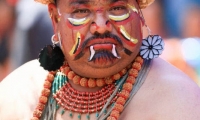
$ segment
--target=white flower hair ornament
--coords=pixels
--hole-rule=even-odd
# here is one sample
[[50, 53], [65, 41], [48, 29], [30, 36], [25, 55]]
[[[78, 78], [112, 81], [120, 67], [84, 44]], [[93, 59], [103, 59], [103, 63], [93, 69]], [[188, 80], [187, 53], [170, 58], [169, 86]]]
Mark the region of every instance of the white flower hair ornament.
[[150, 35], [145, 39], [143, 39], [142, 44], [140, 50], [140, 55], [145, 59], [151, 59], [156, 58], [161, 54], [164, 49], [164, 43], [162, 39], [159, 35]]

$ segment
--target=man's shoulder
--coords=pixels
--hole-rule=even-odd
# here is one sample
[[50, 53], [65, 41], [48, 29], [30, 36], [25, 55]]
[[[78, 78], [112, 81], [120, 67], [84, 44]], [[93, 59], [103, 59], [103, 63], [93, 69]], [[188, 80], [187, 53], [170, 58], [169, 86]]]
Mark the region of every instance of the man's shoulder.
[[29, 82], [33, 82], [38, 81], [38, 79], [44, 78], [45, 75], [46, 77], [47, 71], [44, 70], [40, 65], [38, 61], [39, 60], [33, 60], [31, 61], [30, 61], [24, 64], [16, 69], [12, 72], [6, 77], [4, 78], [0, 84], [4, 86], [5, 84], [16, 83], [14, 82], [24, 84], [26, 83], [22, 83], [27, 81]]
[[[152, 64], [151, 69], [144, 83], [132, 100], [130, 104], [128, 106], [126, 111], [132, 111], [135, 117], [135, 118], [140, 119], [169, 120], [170, 119], [175, 120], [180, 119], [191, 120], [199, 120], [200, 118], [200, 113], [199, 115], [200, 107], [200, 89], [197, 85], [197, 84], [192, 81], [188, 76], [165, 61], [161, 59], [155, 59]], [[132, 117], [131, 116], [128, 118], [129, 114], [125, 114], [126, 118], [128, 119]]]
[[[47, 73], [39, 64], [37, 60], [33, 60], [33, 61], [28, 62], [21, 66], [15, 70], [3, 80], [0, 84], [0, 119], [3, 120], [7, 120], [7, 119], [11, 120], [15, 119], [26, 120], [30, 118], [31, 113], [34, 109], [43, 86], [44, 81], [46, 77]], [[14, 118], [11, 117], [13, 116]]]

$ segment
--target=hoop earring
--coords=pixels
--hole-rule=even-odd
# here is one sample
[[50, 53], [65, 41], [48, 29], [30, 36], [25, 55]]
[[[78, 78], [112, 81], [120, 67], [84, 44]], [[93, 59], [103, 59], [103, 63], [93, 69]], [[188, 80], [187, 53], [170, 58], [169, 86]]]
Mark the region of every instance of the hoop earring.
[[39, 54], [39, 58], [40, 66], [41, 66], [46, 70], [50, 71], [54, 71], [58, 69], [63, 65], [64, 61], [64, 55], [62, 51], [59, 46], [55, 45], [60, 41], [55, 41], [55, 35], [53, 35], [51, 39], [51, 40], [53, 44], [53, 47], [52, 45], [48, 45], [43, 48], [40, 52]]
[[140, 55], [145, 59], [150, 59], [157, 58], [160, 54], [161, 56], [163, 49], [164, 51], [164, 42], [162, 38], [160, 37], [162, 36], [156, 35], [151, 35], [151, 31], [149, 27], [146, 24], [145, 20], [141, 11], [140, 9], [140, 11], [142, 16], [144, 20], [144, 24], [148, 31], [148, 35], [149, 34], [147, 38], [143, 39], [142, 44], [140, 50]]

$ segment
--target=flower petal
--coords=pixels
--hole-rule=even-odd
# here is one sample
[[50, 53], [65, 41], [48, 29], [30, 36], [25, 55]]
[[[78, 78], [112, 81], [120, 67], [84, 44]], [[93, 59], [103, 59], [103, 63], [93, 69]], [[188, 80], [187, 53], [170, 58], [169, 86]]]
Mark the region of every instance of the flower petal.
[[162, 53], [163, 49], [159, 50], [158, 49], [159, 55]]
[[149, 46], [149, 44], [146, 39], [143, 39], [142, 44], [146, 46]]
[[164, 44], [165, 46], [163, 39], [160, 44], [164, 49]]
[[154, 44], [154, 46], [160, 44], [162, 40], [163, 39], [157, 39], [157, 40]]
[[150, 45], [152, 45], [152, 37], [150, 36], [148, 36], [147, 41], [149, 44]]
[[154, 55], [158, 55], [159, 54], [158, 50], [154, 49], [152, 49], [152, 53], [153, 51]]
[[148, 60], [149, 51], [149, 49], [143, 56], [143, 58], [147, 58]]
[[140, 55], [144, 56], [143, 55], [149, 50], [147, 49], [142, 50], [140, 51]]
[[163, 49], [161, 45], [156, 45], [158, 46], [153, 46], [153, 49], [157, 49], [158, 50]]
[[149, 58], [152, 59], [154, 58], [154, 55], [152, 51], [150, 51], [149, 54]]
[[158, 36], [156, 34], [154, 37], [153, 35], [152, 44], [150, 45], [154, 45], [158, 38]]
[[148, 46], [141, 46], [140, 50], [141, 48], [141, 50], [148, 49]]

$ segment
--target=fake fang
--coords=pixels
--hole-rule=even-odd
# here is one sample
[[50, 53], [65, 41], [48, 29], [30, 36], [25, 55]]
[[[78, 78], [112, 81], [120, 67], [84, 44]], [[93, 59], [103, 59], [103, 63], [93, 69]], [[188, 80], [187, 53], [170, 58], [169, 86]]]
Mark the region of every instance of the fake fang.
[[120, 27], [120, 31], [123, 36], [128, 40], [135, 44], [139, 41], [138, 40], [133, 38], [126, 32], [125, 28], [121, 25]]
[[78, 32], [76, 36], [76, 43], [75, 44], [69, 53], [71, 55], [75, 54], [75, 53], [77, 50], [80, 44], [81, 40], [81, 36], [79, 32]]
[[[113, 55], [114, 56], [119, 59], [122, 57], [118, 56], [116, 49], [116, 47], [113, 43], [112, 45], [112, 49], [111, 52]], [[90, 54], [91, 52], [89, 59], [90, 62], [92, 60], [94, 56], [96, 51], [95, 52], [94, 46], [90, 46]]]

